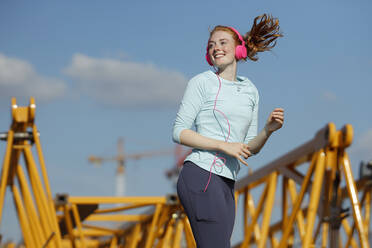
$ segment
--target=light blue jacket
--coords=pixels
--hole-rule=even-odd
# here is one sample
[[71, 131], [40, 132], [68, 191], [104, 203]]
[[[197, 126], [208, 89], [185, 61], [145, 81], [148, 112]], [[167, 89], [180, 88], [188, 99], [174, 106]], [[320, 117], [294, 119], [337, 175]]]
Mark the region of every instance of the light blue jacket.
[[[219, 140], [231, 142], [242, 142], [247, 143], [257, 135], [258, 106], [259, 98], [257, 89], [251, 81], [247, 78], [238, 76], [236, 81], [229, 81], [220, 77], [221, 83], [221, 88], [216, 103], [216, 108], [218, 111], [213, 111], [216, 97], [219, 87], [219, 81], [217, 75], [210, 70], [199, 74], [192, 78], [188, 83], [175, 120], [173, 128], [173, 141], [179, 143], [181, 131], [185, 129], [191, 129], [194, 123], [196, 132], [203, 136]], [[218, 153], [218, 157], [226, 158], [226, 162], [223, 166], [223, 160], [218, 158], [216, 164], [221, 166], [213, 166], [213, 162], [216, 156], [216, 151], [212, 151], [197, 149], [193, 149], [191, 154], [184, 161], [191, 161], [200, 167], [208, 171], [231, 179], [236, 180], [240, 167], [240, 162], [235, 158], [222, 153]], [[226, 140], [229, 130], [230, 125], [230, 137]], [[227, 117], [227, 121], [223, 114]]]

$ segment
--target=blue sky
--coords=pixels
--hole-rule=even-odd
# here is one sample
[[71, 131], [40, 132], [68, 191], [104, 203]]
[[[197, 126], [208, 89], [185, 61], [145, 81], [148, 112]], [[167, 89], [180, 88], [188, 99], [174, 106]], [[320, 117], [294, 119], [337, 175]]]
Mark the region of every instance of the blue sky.
[[[284, 127], [274, 135], [259, 155], [247, 160], [253, 168], [257, 168], [312, 138], [316, 131], [332, 120], [339, 129], [348, 122], [354, 126], [354, 142], [349, 151], [354, 169], [357, 174], [360, 160], [372, 160], [372, 121], [370, 96], [372, 91], [372, 34], [370, 14], [372, 3], [366, 0], [346, 1], [217, 1], [18, 1], [2, 0], [0, 7], [0, 130], [7, 131], [10, 124], [10, 98], [16, 95], [19, 105], [27, 105], [30, 96], [36, 97], [37, 111], [36, 122], [39, 129], [53, 194], [65, 192], [74, 195], [114, 195], [115, 163], [107, 163], [97, 169], [87, 162], [88, 155], [111, 156], [115, 154], [117, 138], [124, 137], [126, 154], [174, 148], [171, 138], [171, 129], [183, 91], [189, 78], [210, 68], [204, 59], [208, 30], [219, 24], [233, 26], [242, 33], [249, 31], [255, 16], [267, 12], [278, 18], [284, 35], [273, 50], [259, 55], [259, 61], [239, 64], [238, 73], [251, 79], [260, 92], [260, 107], [259, 120], [261, 129], [269, 113], [274, 107], [283, 107], [287, 113]], [[164, 195], [173, 191], [171, 183], [165, 178], [164, 171], [175, 163], [172, 155], [127, 162], [127, 195]], [[4, 216], [0, 228], [3, 237], [17, 239], [19, 235], [14, 217], [12, 200], [7, 196]], [[5, 142], [0, 143], [0, 155], [5, 153]], [[243, 168], [239, 176], [247, 174], [247, 168]]]

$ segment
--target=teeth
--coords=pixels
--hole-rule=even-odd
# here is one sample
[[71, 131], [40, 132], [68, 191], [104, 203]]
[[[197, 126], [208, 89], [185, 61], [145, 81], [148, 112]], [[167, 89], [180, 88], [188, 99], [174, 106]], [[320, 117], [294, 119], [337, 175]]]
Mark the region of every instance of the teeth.
[[218, 54], [213, 57], [218, 58], [224, 56], [223, 54]]

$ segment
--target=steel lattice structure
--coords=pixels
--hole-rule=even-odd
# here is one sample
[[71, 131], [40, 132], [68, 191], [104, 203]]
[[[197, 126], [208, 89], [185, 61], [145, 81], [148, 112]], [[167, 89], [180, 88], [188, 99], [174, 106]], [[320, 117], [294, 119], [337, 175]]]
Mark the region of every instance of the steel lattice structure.
[[[355, 180], [352, 173], [350, 161], [346, 150], [351, 144], [353, 136], [352, 125], [346, 125], [338, 131], [333, 123], [329, 123], [307, 142], [238, 181], [236, 185], [235, 200], [243, 203], [243, 208], [237, 208], [237, 216], [243, 215], [243, 238], [233, 247], [320, 247], [355, 247], [369, 248], [368, 236], [371, 211], [371, 176]], [[77, 247], [132, 247], [156, 248], [175, 247], [196, 247], [188, 220], [176, 196], [142, 197], [82, 197], [57, 194], [53, 200], [37, 128], [34, 122], [35, 110], [35, 103], [32, 97], [28, 107], [18, 107], [12, 98], [12, 123], [8, 132], [2, 134], [1, 138], [7, 142], [0, 178], [0, 225], [6, 189], [10, 188], [26, 247]], [[349, 211], [343, 208], [345, 204], [351, 207]], [[274, 211], [282, 214], [273, 218]], [[20, 156], [24, 156], [24, 164], [21, 164]], [[34, 159], [33, 148], [39, 163]]]

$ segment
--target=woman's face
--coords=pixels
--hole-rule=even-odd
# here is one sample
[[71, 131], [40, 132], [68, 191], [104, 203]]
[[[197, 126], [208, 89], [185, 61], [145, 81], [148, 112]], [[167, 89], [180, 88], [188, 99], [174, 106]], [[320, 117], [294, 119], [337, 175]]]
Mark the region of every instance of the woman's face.
[[213, 64], [218, 68], [224, 68], [230, 65], [236, 64], [235, 53], [235, 45], [236, 47], [235, 41], [230, 33], [223, 31], [215, 31], [211, 36], [208, 43], [208, 53]]

